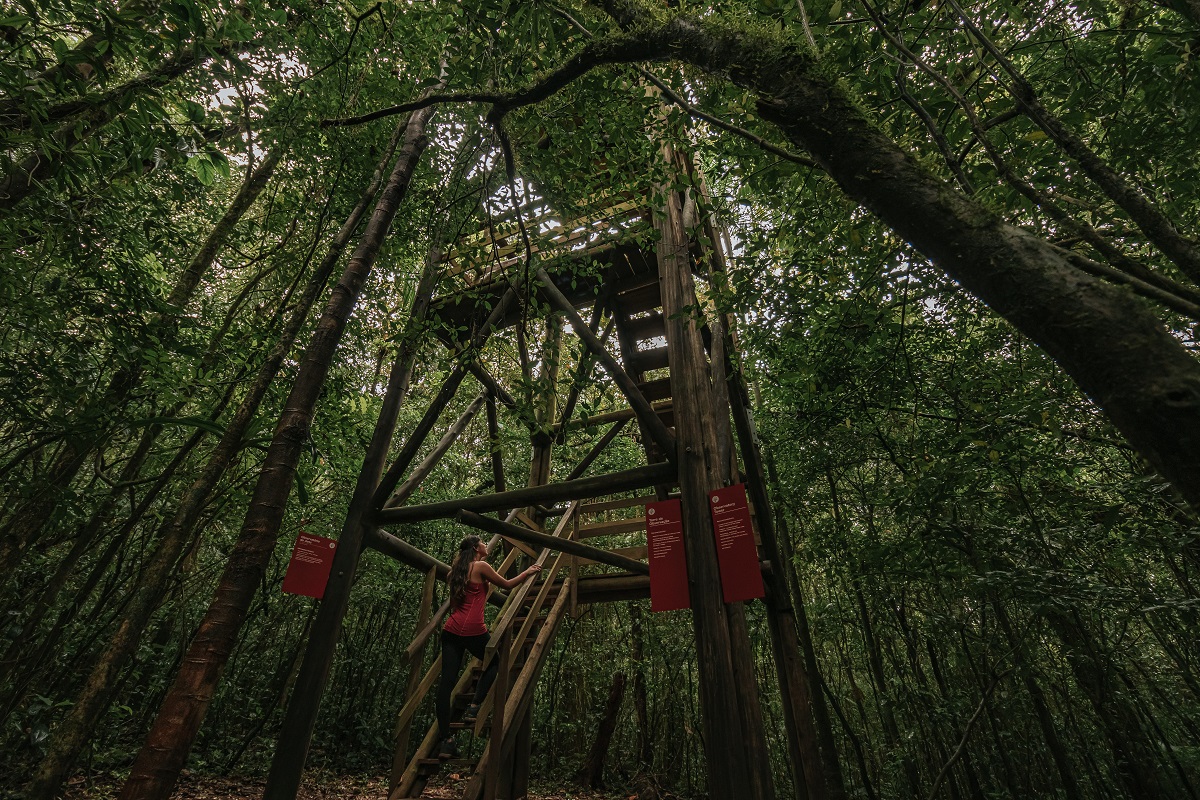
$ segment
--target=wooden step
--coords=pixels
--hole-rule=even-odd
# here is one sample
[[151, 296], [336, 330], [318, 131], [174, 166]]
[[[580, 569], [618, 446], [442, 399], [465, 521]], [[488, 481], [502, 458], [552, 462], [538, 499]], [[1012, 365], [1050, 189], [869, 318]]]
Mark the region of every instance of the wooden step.
[[626, 316], [648, 311], [652, 311], [660, 308], [662, 304], [659, 284], [656, 282], [618, 294], [615, 300], [618, 307]]
[[[458, 721], [451, 721], [450, 726], [451, 730], [464, 730], [473, 729], [476, 725], [476, 721], [466, 722], [460, 720]], [[489, 721], [485, 722], [485, 727], [490, 726], [490, 718]]]
[[635, 358], [636, 366], [632, 371], [639, 372], [649, 372], [656, 369], [664, 368], [669, 366], [668, 348], [664, 346], [657, 348], [638, 351]]
[[637, 385], [647, 401], [652, 403], [672, 397], [670, 381], [670, 377], [652, 380]]
[[639, 531], [644, 531], [646, 527], [646, 521], [644, 517], [637, 517], [633, 518], [607, 521], [580, 526], [577, 530], [577, 538], [583, 539], [601, 536]]
[[661, 313], [652, 313], [647, 316], [629, 320], [625, 324], [625, 329], [631, 339], [635, 341], [643, 341], [660, 337], [665, 337], [665, 321]]

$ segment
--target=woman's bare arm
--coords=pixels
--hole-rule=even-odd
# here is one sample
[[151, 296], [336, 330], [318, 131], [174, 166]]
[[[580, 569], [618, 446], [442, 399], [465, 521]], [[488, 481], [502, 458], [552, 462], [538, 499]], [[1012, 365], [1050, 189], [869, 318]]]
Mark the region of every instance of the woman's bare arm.
[[471, 577], [475, 580], [480, 582], [485, 580], [503, 588], [509, 589], [520, 584], [542, 570], [541, 565], [534, 564], [510, 580], [501, 576], [489, 563], [482, 561], [478, 561], [473, 564]]

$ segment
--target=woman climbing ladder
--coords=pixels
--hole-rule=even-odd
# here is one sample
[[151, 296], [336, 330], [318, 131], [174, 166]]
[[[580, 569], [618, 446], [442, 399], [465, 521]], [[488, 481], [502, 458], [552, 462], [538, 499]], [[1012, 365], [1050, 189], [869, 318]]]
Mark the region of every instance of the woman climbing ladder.
[[[507, 590], [536, 575], [542, 569], [540, 565], [533, 565], [512, 579], [503, 578], [487, 562], [488, 550], [478, 535], [468, 535], [460, 544], [453, 560], [448, 578], [450, 609], [441, 634], [441, 648], [442, 670], [436, 703], [440, 746], [439, 757], [446, 759], [456, 756], [458, 751], [455, 736], [450, 730], [451, 694], [457, 680], [463, 654], [467, 652], [482, 660], [489, 637], [484, 618], [488, 581]], [[475, 721], [481, 702], [489, 690], [497, 672], [497, 662], [495, 658], [480, 677], [472, 701], [463, 714], [463, 722]]]

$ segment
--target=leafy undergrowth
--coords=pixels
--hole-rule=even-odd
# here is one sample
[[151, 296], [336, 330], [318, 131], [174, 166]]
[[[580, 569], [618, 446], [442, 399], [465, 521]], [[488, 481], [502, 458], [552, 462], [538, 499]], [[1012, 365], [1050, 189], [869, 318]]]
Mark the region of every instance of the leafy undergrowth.
[[[185, 775], [172, 796], [173, 800], [259, 800], [262, 796], [265, 781], [260, 778], [218, 777]], [[296, 800], [349, 800], [356, 797], [365, 800], [387, 800], [387, 779], [344, 776], [324, 778], [318, 781], [306, 781], [301, 787]], [[70, 782], [63, 800], [110, 800], [116, 797], [122, 782], [116, 777], [102, 775], [76, 778]], [[531, 789], [528, 800], [625, 800], [637, 794], [619, 792], [603, 792], [572, 787], [558, 788], [536, 786]], [[452, 774], [436, 783], [431, 782], [422, 796], [431, 800], [449, 800], [460, 797], [466, 777]]]

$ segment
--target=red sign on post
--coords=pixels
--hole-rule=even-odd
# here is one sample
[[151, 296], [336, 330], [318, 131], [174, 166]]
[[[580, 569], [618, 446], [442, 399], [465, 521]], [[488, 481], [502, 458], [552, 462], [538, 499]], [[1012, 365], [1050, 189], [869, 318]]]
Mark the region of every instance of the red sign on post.
[[313, 535], [302, 531], [295, 544], [282, 587], [283, 592], [322, 599], [331, 569], [337, 545], [335, 540]]
[[718, 551], [718, 557], [724, 602], [729, 603], [763, 597], [765, 593], [744, 484], [737, 484], [709, 492], [710, 508]]
[[690, 600], [683, 537], [681, 503], [679, 499], [671, 499], [646, 504], [647, 539], [650, 571], [651, 599], [651, 611], [656, 612], [690, 608]]

